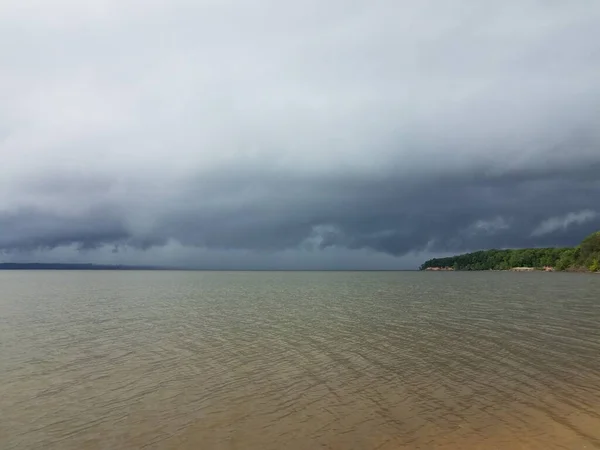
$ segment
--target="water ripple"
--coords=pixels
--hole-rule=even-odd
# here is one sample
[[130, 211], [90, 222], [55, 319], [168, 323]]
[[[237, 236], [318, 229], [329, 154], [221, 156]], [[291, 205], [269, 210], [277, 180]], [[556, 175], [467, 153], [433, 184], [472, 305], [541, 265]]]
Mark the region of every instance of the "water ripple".
[[455, 273], [259, 273], [125, 272], [0, 272], [2, 295], [0, 299], [0, 412], [0, 448], [9, 450], [34, 449], [315, 449], [600, 449], [600, 277], [569, 274]]

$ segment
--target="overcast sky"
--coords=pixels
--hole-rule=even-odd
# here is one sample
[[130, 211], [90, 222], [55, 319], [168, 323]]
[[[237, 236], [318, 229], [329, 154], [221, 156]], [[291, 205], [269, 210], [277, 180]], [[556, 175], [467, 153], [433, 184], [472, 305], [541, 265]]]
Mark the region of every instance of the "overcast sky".
[[391, 0], [303, 0], [7, 0], [0, 2], [0, 260], [182, 265], [203, 268], [413, 268], [431, 256], [489, 248], [574, 245], [600, 225], [600, 4], [598, 0], [413, 1]]

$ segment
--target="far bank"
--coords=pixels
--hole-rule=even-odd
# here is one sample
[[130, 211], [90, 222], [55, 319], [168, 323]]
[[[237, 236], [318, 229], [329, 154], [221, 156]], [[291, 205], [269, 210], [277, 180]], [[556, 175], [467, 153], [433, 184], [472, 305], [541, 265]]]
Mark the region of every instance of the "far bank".
[[435, 271], [473, 271], [490, 270], [524, 272], [535, 271], [540, 271], [600, 272], [600, 230], [588, 236], [577, 247], [559, 248], [539, 248], [491, 250], [485, 250], [443, 258], [434, 258], [427, 261], [420, 266], [420, 270]]

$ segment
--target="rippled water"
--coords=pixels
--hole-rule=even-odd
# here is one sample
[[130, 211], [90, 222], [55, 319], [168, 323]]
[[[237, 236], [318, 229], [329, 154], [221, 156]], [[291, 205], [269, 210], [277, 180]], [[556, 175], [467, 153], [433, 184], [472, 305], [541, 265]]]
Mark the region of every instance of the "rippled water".
[[0, 272], [0, 449], [287, 449], [600, 449], [600, 276], [567, 274], [463, 273], [291, 273], [155, 272]]

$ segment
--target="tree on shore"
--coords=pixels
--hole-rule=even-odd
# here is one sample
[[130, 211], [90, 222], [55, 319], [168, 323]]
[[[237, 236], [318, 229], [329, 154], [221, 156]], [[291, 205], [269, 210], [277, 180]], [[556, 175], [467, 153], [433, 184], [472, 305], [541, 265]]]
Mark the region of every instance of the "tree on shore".
[[537, 268], [552, 267], [556, 270], [579, 270], [600, 271], [600, 230], [586, 237], [579, 246], [572, 248], [539, 248], [499, 250], [495, 249], [470, 253], [444, 258], [436, 258], [428, 260], [421, 266], [420, 270], [437, 267], [442, 268], [451, 268], [455, 270], [505, 270], [517, 267], [528, 267]]

